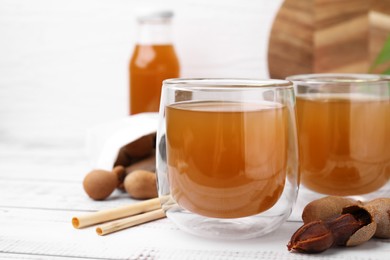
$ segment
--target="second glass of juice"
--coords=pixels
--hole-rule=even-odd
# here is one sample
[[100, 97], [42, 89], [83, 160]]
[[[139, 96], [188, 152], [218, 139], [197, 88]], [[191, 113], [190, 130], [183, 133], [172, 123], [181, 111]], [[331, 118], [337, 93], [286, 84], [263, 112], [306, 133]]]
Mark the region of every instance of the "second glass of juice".
[[178, 79], [164, 81], [160, 110], [160, 124], [158, 130], [158, 144], [157, 167], [159, 190], [159, 195], [163, 200], [163, 207], [168, 217], [181, 228], [194, 234], [210, 237], [237, 238], [249, 238], [263, 235], [277, 228], [290, 215], [298, 190], [297, 164], [298, 158], [295, 126], [294, 97], [291, 83], [287, 81], [272, 80], [198, 79]]
[[[389, 180], [390, 176], [390, 86], [389, 81], [378, 75], [350, 74], [313, 74], [309, 75], [298, 75], [286, 78], [294, 82], [297, 96], [297, 110], [298, 132], [300, 148], [300, 166], [302, 183], [308, 190], [320, 195], [353, 196], [361, 200], [366, 200], [382, 196], [389, 196], [390, 192]], [[305, 192], [304, 188], [300, 196]]]

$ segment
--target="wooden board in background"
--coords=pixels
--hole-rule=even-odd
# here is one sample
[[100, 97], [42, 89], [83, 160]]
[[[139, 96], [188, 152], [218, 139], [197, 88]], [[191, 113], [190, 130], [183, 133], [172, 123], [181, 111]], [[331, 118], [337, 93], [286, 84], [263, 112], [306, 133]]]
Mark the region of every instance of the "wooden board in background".
[[280, 9], [274, 21], [269, 40], [268, 59], [269, 72], [272, 78], [284, 78], [290, 75], [306, 73], [324, 73], [328, 72], [351, 73], [367, 73], [372, 62], [381, 49], [386, 38], [390, 31], [390, 0], [307, 0], [301, 1], [285, 0]]

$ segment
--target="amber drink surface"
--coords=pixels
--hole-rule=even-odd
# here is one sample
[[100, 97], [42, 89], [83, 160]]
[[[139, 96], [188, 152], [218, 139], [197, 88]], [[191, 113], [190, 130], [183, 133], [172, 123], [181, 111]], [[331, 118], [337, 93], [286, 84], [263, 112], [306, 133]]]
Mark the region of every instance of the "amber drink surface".
[[390, 100], [382, 99], [363, 94], [322, 94], [316, 95], [309, 94], [297, 96], [297, 111], [301, 169], [301, 179], [303, 184], [310, 189], [320, 193], [334, 195], [357, 195], [372, 192], [386, 184], [390, 176]]
[[250, 216], [263, 212], [272, 207], [278, 200], [284, 188], [286, 174], [287, 156], [287, 111], [283, 106], [268, 102], [260, 103], [216, 102], [184, 102], [169, 106], [166, 110], [166, 120], [167, 130], [166, 134], [168, 157], [168, 173], [172, 195], [180, 206], [190, 211], [204, 216], [220, 218], [234, 218]]

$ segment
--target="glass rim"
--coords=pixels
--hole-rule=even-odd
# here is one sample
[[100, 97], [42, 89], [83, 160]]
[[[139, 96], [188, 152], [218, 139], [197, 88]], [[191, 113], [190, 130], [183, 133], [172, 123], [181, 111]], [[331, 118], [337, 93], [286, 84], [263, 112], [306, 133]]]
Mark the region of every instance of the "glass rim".
[[163, 86], [173, 87], [177, 86], [181, 88], [196, 89], [247, 89], [270, 88], [284, 88], [288, 89], [293, 87], [293, 83], [291, 81], [279, 79], [265, 79], [243, 78], [174, 78], [170, 79], [163, 80]]
[[379, 83], [386, 82], [390, 82], [390, 77], [386, 77], [385, 75], [373, 74], [346, 73], [317, 73], [313, 74], [302, 74], [292, 75], [285, 78], [289, 81], [310, 84], [332, 84], [330, 83], [339, 84], [347, 83], [352, 84]]

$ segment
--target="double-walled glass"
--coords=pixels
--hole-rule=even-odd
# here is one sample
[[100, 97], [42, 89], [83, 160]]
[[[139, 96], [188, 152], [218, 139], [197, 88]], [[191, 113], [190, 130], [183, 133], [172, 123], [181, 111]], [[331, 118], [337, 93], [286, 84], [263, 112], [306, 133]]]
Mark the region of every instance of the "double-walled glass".
[[361, 74], [312, 74], [310, 75], [299, 75], [288, 77], [295, 85], [297, 101], [298, 132], [300, 148], [300, 165], [302, 184], [316, 195], [323, 194], [345, 196], [354, 196], [359, 199], [366, 200], [377, 197], [390, 195], [390, 89], [389, 80], [377, 75]]
[[295, 102], [292, 83], [282, 80], [216, 79], [172, 79], [164, 81], [160, 106], [159, 125], [157, 135], [157, 174], [159, 195], [162, 200], [162, 206], [168, 218], [177, 224], [180, 228], [193, 234], [209, 237], [219, 237], [227, 239], [242, 239], [256, 237], [275, 230], [288, 218], [295, 202], [298, 190], [298, 153], [295, 114], [294, 106]]

